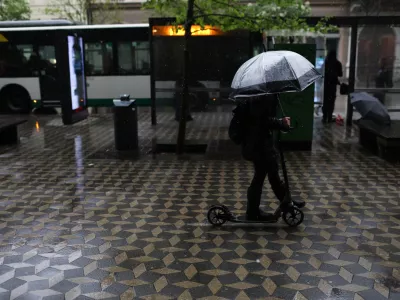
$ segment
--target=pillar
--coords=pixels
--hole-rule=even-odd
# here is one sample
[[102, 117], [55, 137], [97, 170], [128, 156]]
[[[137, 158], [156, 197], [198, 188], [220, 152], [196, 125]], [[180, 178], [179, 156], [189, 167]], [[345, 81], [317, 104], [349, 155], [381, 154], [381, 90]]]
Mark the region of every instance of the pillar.
[[338, 59], [342, 64], [344, 68], [343, 73], [344, 71], [344, 79], [348, 79], [349, 58], [349, 38], [350, 40], [349, 28], [340, 28], [339, 32], [340, 36], [339, 43]]
[[395, 54], [394, 64], [393, 69], [394, 67], [393, 81], [397, 81], [400, 80], [400, 27], [393, 27], [393, 31], [394, 31], [396, 37]]
[[[318, 61], [318, 59], [322, 59], [324, 60], [326, 56], [326, 41], [325, 37], [318, 36], [315, 38], [316, 48], [316, 57]], [[323, 79], [319, 79], [315, 84], [315, 102], [320, 103], [322, 103], [324, 94]], [[324, 68], [321, 69], [322, 75], [324, 75]]]

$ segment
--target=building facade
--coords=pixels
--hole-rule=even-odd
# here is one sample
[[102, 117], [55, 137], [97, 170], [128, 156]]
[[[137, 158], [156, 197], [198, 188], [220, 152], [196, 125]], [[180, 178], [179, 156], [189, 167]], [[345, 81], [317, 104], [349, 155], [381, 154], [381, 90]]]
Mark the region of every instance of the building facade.
[[42, 20], [52, 18], [54, 18], [54, 16], [50, 16], [45, 13], [45, 10], [48, 5], [49, 1], [47, 0], [29, 0], [30, 6], [32, 11], [31, 15], [31, 19], [34, 20]]
[[[147, 23], [149, 18], [152, 14], [151, 12], [141, 9], [142, 4], [146, 0], [117, 0], [121, 8], [120, 16], [121, 22], [126, 23]], [[36, 20], [42, 20], [56, 18], [58, 17], [54, 15], [49, 15], [45, 13], [45, 9], [50, 5], [51, 1], [49, 0], [29, 0], [30, 5], [32, 12], [31, 19]]]

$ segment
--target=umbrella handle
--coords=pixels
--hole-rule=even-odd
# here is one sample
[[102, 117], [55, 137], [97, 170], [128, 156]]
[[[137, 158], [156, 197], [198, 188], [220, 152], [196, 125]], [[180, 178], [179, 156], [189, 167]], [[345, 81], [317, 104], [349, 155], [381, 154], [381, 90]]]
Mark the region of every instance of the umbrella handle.
[[[278, 103], [281, 111], [282, 113], [282, 118], [285, 118], [286, 116], [286, 115], [281, 104], [280, 98], [278, 93], [277, 95]], [[297, 128], [298, 126], [298, 120], [295, 121], [295, 126], [291, 126], [288, 132], [290, 132], [292, 130]]]

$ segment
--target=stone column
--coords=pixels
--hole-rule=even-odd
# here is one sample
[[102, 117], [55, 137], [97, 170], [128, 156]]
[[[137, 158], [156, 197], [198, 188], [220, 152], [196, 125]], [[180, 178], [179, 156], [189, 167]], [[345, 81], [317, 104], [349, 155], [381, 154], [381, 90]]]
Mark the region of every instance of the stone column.
[[395, 34], [396, 39], [395, 50], [395, 56], [393, 68], [394, 68], [393, 81], [396, 82], [400, 80], [400, 27], [393, 27], [393, 30]]
[[[326, 55], [326, 39], [325, 37], [317, 36], [315, 39], [316, 46], [317, 52], [316, 50], [316, 55], [317, 59], [320, 58], [325, 59]], [[323, 79], [319, 79], [315, 84], [315, 102], [320, 103], [324, 102], [323, 101], [324, 92]], [[322, 75], [324, 75], [324, 68], [322, 68], [321, 71]]]
[[342, 63], [343, 67], [344, 78], [342, 79], [348, 79], [349, 56], [349, 46], [350, 33], [349, 35], [350, 28], [340, 28], [339, 33], [340, 34], [338, 52], [338, 60]]

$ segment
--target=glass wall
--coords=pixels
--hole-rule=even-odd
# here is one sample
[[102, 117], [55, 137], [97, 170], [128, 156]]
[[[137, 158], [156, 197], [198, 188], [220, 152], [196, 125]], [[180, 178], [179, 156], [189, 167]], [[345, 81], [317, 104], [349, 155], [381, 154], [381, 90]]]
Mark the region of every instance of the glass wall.
[[359, 28], [358, 33], [358, 45], [356, 71], [356, 90], [363, 90], [372, 94], [382, 102], [391, 111], [400, 110], [400, 26], [391, 26], [364, 26]]
[[[250, 58], [250, 53], [251, 49], [250, 44], [249, 33], [226, 36], [206, 36], [208, 37], [196, 36], [191, 38], [189, 44], [190, 49], [189, 58], [190, 75], [189, 82], [191, 98], [192, 99], [191, 108], [195, 111], [205, 111], [215, 109], [216, 105], [229, 101], [228, 98], [231, 82], [237, 70], [244, 62]], [[183, 67], [184, 41], [183, 37], [175, 36], [154, 36], [152, 45], [154, 53], [154, 61], [156, 93], [156, 102], [158, 107], [167, 106], [175, 107], [179, 103], [180, 91], [182, 85]]]
[[365, 26], [359, 28], [358, 35], [357, 71], [356, 74], [356, 88], [400, 88], [400, 58], [398, 54], [400, 54], [400, 27], [382, 26]]

